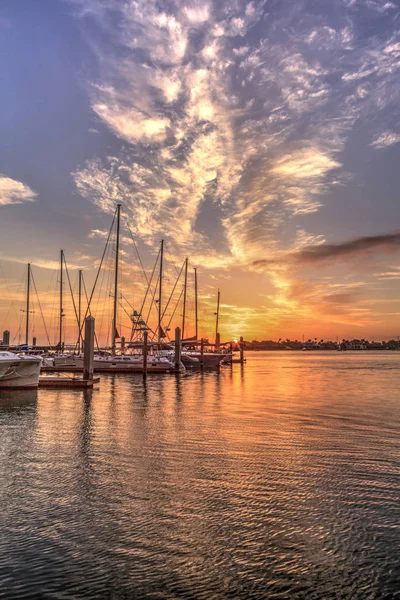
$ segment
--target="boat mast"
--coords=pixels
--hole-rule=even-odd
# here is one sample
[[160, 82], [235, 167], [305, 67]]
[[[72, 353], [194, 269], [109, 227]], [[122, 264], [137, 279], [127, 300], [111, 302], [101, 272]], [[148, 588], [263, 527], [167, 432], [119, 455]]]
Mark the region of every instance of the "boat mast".
[[79, 270], [78, 287], [78, 353], [80, 353], [81, 349], [81, 307], [82, 285], [82, 270]]
[[60, 351], [62, 352], [63, 351], [62, 344], [62, 330], [63, 308], [63, 268], [64, 256], [64, 252], [61, 248], [60, 255], [60, 294], [59, 292], [60, 297], [59, 318], [59, 339]]
[[185, 326], [186, 310], [187, 288], [188, 263], [188, 258], [186, 258], [185, 261], [185, 268], [184, 289], [183, 307], [182, 324], [182, 342], [184, 339]]
[[112, 328], [113, 329], [112, 338], [112, 354], [115, 354], [116, 350], [117, 326], [117, 310], [118, 278], [119, 254], [119, 246], [120, 224], [120, 214], [121, 204], [117, 204], [117, 218], [116, 241], [116, 246], [115, 269], [114, 292], [113, 319]]
[[220, 289], [218, 289], [217, 304], [217, 312], [215, 313], [216, 315], [216, 336], [217, 338], [219, 323], [219, 319], [220, 301]]
[[162, 307], [162, 288], [163, 266], [163, 260], [164, 244], [164, 240], [161, 240], [160, 255], [160, 260], [159, 283], [159, 288], [158, 311], [158, 342], [160, 343], [162, 338], [161, 333], [161, 329]]
[[195, 334], [196, 342], [198, 339], [198, 288], [197, 283], [198, 285], [197, 278], [197, 268], [194, 268], [195, 278]]
[[29, 322], [30, 300], [30, 289], [31, 269], [31, 265], [32, 264], [28, 263], [27, 278], [27, 287], [26, 308], [26, 327], [25, 344], [28, 345], [29, 343]]

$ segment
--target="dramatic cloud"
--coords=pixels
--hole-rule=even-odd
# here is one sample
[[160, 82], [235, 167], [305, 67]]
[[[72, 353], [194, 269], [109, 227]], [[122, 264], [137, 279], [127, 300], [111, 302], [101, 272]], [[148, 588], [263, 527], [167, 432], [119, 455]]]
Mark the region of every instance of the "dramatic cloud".
[[332, 259], [339, 257], [345, 257], [357, 254], [362, 254], [374, 250], [387, 250], [400, 249], [400, 233], [396, 232], [390, 234], [361, 237], [343, 243], [335, 244], [323, 244], [315, 246], [307, 247], [300, 251], [297, 255], [297, 260], [308, 262], [315, 262], [323, 260]]
[[[395, 5], [378, 0], [350, 0], [324, 5], [323, 19], [313, 0], [270, 2], [263, 0], [243, 2], [194, 0], [190, 2], [141, 0], [117, 3], [111, 0], [73, 0], [75, 8], [98, 59], [98, 77], [87, 86], [93, 112], [117, 139], [111, 156], [95, 155], [72, 174], [79, 192], [105, 212], [113, 212], [116, 201], [121, 201], [135, 235], [151, 248], [164, 236], [175, 257], [190, 254], [211, 270], [229, 270], [237, 266], [267, 273], [274, 292], [269, 296], [276, 315], [300, 310], [298, 297], [307, 302], [305, 293], [296, 295], [293, 290], [301, 286], [298, 271], [305, 265], [397, 246], [397, 234], [355, 239], [343, 244], [325, 244], [325, 238], [333, 239], [328, 222], [322, 227], [315, 214], [354, 178], [345, 150], [360, 129], [366, 132], [365, 153], [395, 144], [400, 139], [393, 130], [400, 115], [400, 36], [393, 19]], [[325, 297], [324, 306], [339, 305], [340, 294]], [[366, 35], [365, 21], [369, 22], [369, 30], [379, 29], [379, 35]]]
[[0, 175], [0, 206], [15, 204], [21, 204], [19, 203], [34, 201], [37, 195], [31, 188], [19, 181]]
[[[246, 264], [268, 247], [273, 254], [279, 246], [276, 238], [290, 218], [316, 212], [323, 202], [323, 194], [342, 179], [340, 154], [356, 120], [363, 118], [372, 110], [384, 110], [400, 98], [395, 78], [399, 66], [400, 46], [396, 33], [388, 31], [384, 40], [360, 44], [354, 30], [363, 8], [356, 2], [348, 2], [341, 12], [327, 10], [325, 25], [313, 11], [311, 2], [304, 1], [297, 6], [285, 2], [281, 10], [270, 8], [265, 1], [242, 3], [220, 2], [162, 3], [154, 1], [121, 3], [102, 0], [74, 1], [83, 20], [96, 22], [109, 39], [109, 48], [96, 44], [101, 78], [90, 87], [93, 111], [127, 146], [111, 159], [93, 158], [73, 175], [81, 193], [107, 211], [123, 196], [125, 208], [135, 224], [137, 234], [151, 245], [161, 232], [189, 250], [200, 244], [203, 250], [215, 248], [215, 239], [198, 229], [198, 216], [212, 204], [220, 207], [219, 247], [224, 240], [224, 252]], [[395, 142], [395, 134], [383, 133], [373, 143], [377, 148]], [[369, 2], [367, 8], [378, 13], [390, 11], [389, 3]]]
[[283, 263], [282, 264], [297, 262], [304, 264], [345, 258], [356, 255], [361, 255], [373, 251], [381, 251], [400, 250], [400, 231], [388, 234], [356, 238], [342, 243], [333, 244], [319, 243], [315, 245], [306, 246], [299, 251], [280, 256], [280, 258], [268, 260], [258, 260], [253, 263], [256, 266], [266, 266]]

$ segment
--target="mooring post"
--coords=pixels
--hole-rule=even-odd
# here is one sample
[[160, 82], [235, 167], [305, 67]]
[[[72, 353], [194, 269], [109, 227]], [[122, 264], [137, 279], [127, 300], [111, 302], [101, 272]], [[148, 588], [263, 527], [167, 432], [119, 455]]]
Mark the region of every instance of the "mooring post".
[[240, 338], [240, 364], [244, 364], [244, 343], [242, 335]]
[[203, 369], [204, 363], [204, 338], [201, 338], [200, 355], [200, 365], [201, 369]]
[[147, 368], [148, 348], [148, 331], [144, 331], [143, 334], [143, 377], [146, 378], [147, 374]]
[[216, 335], [215, 348], [218, 353], [220, 350], [220, 334], [218, 331]]
[[175, 332], [175, 368], [178, 372], [181, 366], [181, 329], [178, 327], [176, 327]]
[[88, 316], [85, 320], [85, 327], [84, 350], [84, 363], [83, 380], [93, 380], [93, 371], [94, 349], [94, 340], [95, 324], [95, 320], [92, 316]]

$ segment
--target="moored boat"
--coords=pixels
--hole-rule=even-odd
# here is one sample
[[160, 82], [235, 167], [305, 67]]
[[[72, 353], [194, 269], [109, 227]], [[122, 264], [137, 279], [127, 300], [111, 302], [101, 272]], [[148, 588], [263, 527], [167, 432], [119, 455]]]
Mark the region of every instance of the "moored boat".
[[[94, 371], [100, 371], [141, 372], [144, 370], [144, 359], [143, 354], [131, 354], [113, 355], [107, 354], [103, 355], [95, 353], [93, 361], [93, 367]], [[80, 370], [84, 368], [84, 359], [83, 354], [74, 355], [72, 354], [59, 355], [49, 356], [45, 358], [43, 366], [45, 370], [49, 367], [66, 371], [69, 367], [73, 370], [78, 369]], [[147, 369], [152, 372], [167, 372], [174, 369], [174, 364], [168, 357], [149, 354], [147, 357]]]
[[15, 389], [22, 388], [37, 388], [39, 379], [40, 369], [42, 361], [41, 357], [30, 355], [20, 356], [8, 351], [0, 351], [0, 388], [11, 388]]
[[[94, 356], [93, 365], [94, 370], [115, 370], [138, 371], [142, 372], [144, 368], [144, 358], [142, 354], [133, 354], [131, 355], [105, 355], [107, 356], [97, 355]], [[149, 370], [164, 372], [174, 368], [173, 364], [167, 357], [148, 355], [147, 358], [147, 366]], [[75, 356], [75, 365], [79, 368], [83, 368], [83, 355]]]

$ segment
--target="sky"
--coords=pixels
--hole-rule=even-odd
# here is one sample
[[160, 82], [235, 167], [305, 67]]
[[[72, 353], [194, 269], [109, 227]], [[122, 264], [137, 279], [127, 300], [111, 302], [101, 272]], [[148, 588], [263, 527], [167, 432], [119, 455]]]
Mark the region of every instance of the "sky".
[[[122, 203], [121, 278], [118, 321], [127, 336], [131, 309], [139, 309], [162, 238], [166, 248], [165, 294], [169, 293], [185, 257], [189, 258], [187, 334], [193, 334], [193, 267], [198, 271], [201, 335], [213, 336], [217, 288], [221, 290], [220, 328], [223, 339], [342, 338], [388, 339], [400, 335], [399, 317], [400, 245], [400, 6], [397, 1], [373, 0], [169, 0], [2, 0], [0, 7], [0, 327], [10, 329], [12, 340], [21, 338], [26, 264], [31, 261], [36, 285], [32, 331], [44, 343], [45, 337], [56, 338], [58, 264], [60, 248], [64, 249], [76, 300], [77, 270], [82, 268], [89, 295], [117, 203]], [[104, 339], [109, 335], [114, 251], [111, 246], [92, 309]], [[74, 338], [74, 311], [65, 282], [65, 339]], [[176, 310], [170, 327], [181, 324], [181, 279], [177, 287]], [[146, 272], [144, 276], [137, 255], [137, 248]]]

